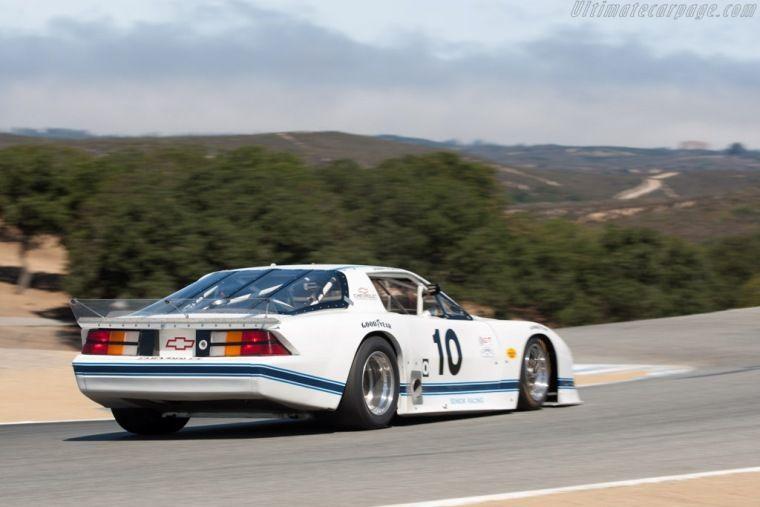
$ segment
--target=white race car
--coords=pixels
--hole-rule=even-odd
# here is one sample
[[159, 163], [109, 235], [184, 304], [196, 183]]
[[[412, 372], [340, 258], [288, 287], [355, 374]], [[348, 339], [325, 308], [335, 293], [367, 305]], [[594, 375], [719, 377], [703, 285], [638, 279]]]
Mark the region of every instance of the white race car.
[[581, 403], [574, 385], [572, 356], [566, 343], [549, 328], [534, 322], [497, 320], [472, 316], [432, 283], [409, 271], [394, 268], [345, 265], [271, 266], [213, 272], [164, 299], [150, 302], [133, 300], [72, 300], [72, 307], [82, 330], [83, 352], [72, 362], [78, 385], [84, 395], [112, 410], [115, 419], [125, 430], [143, 435], [179, 431], [191, 416], [271, 417], [311, 414], [343, 426], [368, 429], [388, 426], [394, 416], [540, 408], [543, 404], [570, 405]]

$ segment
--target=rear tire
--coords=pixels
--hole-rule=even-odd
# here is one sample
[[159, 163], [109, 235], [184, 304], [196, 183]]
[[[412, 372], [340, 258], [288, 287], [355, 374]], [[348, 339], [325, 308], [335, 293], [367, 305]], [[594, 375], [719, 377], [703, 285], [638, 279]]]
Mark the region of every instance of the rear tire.
[[357, 351], [339, 407], [332, 418], [338, 426], [353, 429], [375, 429], [387, 427], [395, 416], [399, 393], [399, 377], [396, 353], [389, 343], [380, 337], [375, 336], [369, 338], [362, 343]]
[[526, 344], [524, 351], [520, 379], [520, 387], [518, 405], [518, 410], [539, 410], [546, 400], [551, 382], [553, 367], [548, 347], [544, 339], [540, 337], [531, 337]]
[[141, 435], [163, 435], [177, 432], [183, 428], [190, 419], [186, 417], [169, 416], [163, 417], [161, 413], [149, 409], [137, 408], [115, 408], [111, 410], [117, 423], [125, 430], [129, 432]]

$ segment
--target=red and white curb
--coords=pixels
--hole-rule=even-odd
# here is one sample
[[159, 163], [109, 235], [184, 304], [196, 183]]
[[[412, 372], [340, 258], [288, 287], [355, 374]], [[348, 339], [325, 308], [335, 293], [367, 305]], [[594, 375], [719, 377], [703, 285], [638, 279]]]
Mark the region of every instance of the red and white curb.
[[662, 365], [640, 364], [625, 364], [582, 363], [574, 365], [573, 372], [577, 378], [591, 377], [609, 374], [616, 374], [630, 372], [643, 372], [644, 376], [638, 378], [605, 382], [595, 383], [586, 387], [637, 380], [641, 378], [654, 377], [659, 377], [686, 373], [692, 371], [692, 367], [680, 365]]

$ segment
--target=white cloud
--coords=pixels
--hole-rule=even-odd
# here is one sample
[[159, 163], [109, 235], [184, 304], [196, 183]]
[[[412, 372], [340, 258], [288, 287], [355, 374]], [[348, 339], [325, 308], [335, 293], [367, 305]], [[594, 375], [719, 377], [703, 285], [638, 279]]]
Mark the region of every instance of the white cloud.
[[736, 140], [750, 142], [760, 134], [757, 119], [760, 107], [755, 98], [760, 82], [759, 62], [687, 53], [659, 55], [637, 39], [610, 40], [605, 34], [566, 28], [533, 41], [496, 48], [442, 41], [415, 33], [384, 46], [371, 45], [288, 15], [240, 4], [224, 3], [226, 11], [206, 10], [201, 28], [179, 18], [121, 25], [106, 21], [77, 21], [61, 17], [48, 24], [45, 31], [0, 34], [0, 130], [18, 126], [83, 128], [102, 133], [260, 132], [282, 130], [342, 130], [366, 134], [389, 133], [435, 138], [483, 139], [504, 143], [622, 144], [644, 146], [674, 145], [682, 139], [703, 139], [717, 146]]

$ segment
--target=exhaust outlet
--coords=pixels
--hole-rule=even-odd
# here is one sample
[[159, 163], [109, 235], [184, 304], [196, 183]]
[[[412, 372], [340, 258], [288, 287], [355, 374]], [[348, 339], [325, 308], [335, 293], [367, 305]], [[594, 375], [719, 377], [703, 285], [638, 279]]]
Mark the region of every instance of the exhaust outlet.
[[420, 405], [423, 403], [422, 384], [422, 372], [416, 370], [411, 372], [410, 379], [407, 385], [407, 395], [411, 398], [413, 405]]

